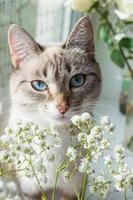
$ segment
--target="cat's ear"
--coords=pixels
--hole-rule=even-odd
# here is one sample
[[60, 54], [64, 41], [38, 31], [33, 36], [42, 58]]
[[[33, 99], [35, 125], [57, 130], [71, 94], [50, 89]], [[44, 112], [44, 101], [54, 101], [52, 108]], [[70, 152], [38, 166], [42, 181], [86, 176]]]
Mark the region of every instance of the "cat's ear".
[[9, 26], [8, 39], [9, 47], [12, 59], [12, 62], [15, 68], [16, 68], [20, 67], [22, 63], [36, 54], [38, 54], [40, 51], [39, 46], [37, 44], [29, 34], [22, 28], [18, 25], [17, 24], [13, 24]]
[[69, 49], [70, 48], [79, 48], [86, 51], [87, 52], [94, 52], [95, 48], [94, 50], [94, 39], [93, 28], [91, 23], [88, 17], [84, 17], [80, 19], [76, 24], [70, 34], [66, 42], [65, 47]]

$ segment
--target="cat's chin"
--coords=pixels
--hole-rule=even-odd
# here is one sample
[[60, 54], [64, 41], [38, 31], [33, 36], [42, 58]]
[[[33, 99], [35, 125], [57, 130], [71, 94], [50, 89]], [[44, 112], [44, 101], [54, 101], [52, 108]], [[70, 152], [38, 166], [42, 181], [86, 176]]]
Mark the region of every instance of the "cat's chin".
[[58, 124], [65, 124], [70, 123], [70, 117], [63, 116], [57, 117], [54, 116], [53, 118], [53, 116], [49, 118], [50, 121], [55, 123]]

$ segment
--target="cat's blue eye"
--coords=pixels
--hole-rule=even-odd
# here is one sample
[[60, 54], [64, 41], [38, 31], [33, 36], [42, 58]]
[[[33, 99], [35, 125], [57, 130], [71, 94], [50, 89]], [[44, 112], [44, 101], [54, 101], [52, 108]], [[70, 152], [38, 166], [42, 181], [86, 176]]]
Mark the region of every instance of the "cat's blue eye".
[[70, 82], [70, 87], [79, 87], [83, 85], [85, 81], [85, 75], [81, 74], [77, 74], [73, 76]]
[[34, 80], [36, 81], [32, 81], [31, 84], [33, 88], [34, 89], [38, 91], [43, 91], [47, 88], [47, 84], [43, 81], [39, 80]]

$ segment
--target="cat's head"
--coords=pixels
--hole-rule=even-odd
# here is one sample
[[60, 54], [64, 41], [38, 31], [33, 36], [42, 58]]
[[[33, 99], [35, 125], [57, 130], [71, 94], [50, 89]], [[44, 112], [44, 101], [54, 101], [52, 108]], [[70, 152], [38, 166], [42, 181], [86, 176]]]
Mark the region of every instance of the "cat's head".
[[45, 118], [59, 122], [65, 121], [75, 115], [86, 111], [90, 111], [99, 96], [101, 87], [101, 76], [99, 66], [95, 59], [95, 55], [93, 29], [90, 21], [87, 17], [83, 17], [76, 23], [65, 44], [48, 44], [44, 46], [39, 45], [24, 29], [19, 26], [14, 24], [10, 26], [9, 31], [9, 39], [8, 37], [10, 51], [14, 68], [10, 80], [10, 88], [12, 100], [16, 105], [24, 105], [27, 109], [34, 110], [36, 115], [40, 115]]

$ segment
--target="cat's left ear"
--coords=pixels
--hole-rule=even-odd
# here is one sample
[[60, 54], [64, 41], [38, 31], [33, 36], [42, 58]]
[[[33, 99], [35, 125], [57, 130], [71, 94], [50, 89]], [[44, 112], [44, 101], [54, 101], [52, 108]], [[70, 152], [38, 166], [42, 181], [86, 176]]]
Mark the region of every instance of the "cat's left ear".
[[38, 45], [34, 40], [23, 28], [16, 24], [11, 24], [13, 25], [10, 25], [8, 33], [8, 40], [10, 52], [12, 58], [12, 62], [14, 66], [16, 69], [20, 67], [23, 63], [37, 54], [39, 54], [40, 50], [39, 46]]
[[72, 30], [66, 42], [65, 47], [69, 49], [72, 48], [79, 48], [87, 52], [92, 52], [93, 54], [95, 50], [94, 47], [94, 37], [93, 28], [91, 23], [88, 17], [84, 17], [80, 19], [76, 24]]

